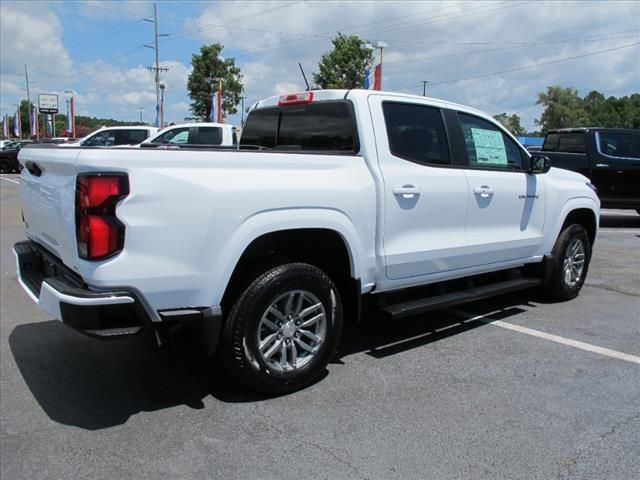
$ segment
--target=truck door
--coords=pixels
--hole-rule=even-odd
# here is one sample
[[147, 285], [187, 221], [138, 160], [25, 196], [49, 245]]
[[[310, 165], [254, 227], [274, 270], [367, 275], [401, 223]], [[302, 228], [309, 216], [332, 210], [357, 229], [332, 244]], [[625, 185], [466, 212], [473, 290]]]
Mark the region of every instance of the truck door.
[[384, 183], [384, 234], [383, 243], [387, 279], [400, 279], [440, 273], [463, 267], [467, 246], [464, 228], [469, 199], [469, 192], [464, 170], [454, 168], [442, 112], [439, 108], [414, 102], [384, 100], [373, 94], [368, 100], [371, 108], [378, 153], [378, 160]]
[[605, 206], [613, 208], [637, 207], [640, 203], [640, 135], [629, 132], [603, 130], [595, 133], [594, 142], [595, 140], [591, 179], [598, 190], [598, 194]]
[[508, 262], [533, 256], [543, 241], [543, 231], [545, 216], [545, 188], [543, 176], [526, 174], [523, 160], [526, 153], [516, 142], [499, 127], [485, 119], [459, 111], [458, 116], [468, 158], [468, 165], [465, 170], [468, 178], [471, 198], [468, 211], [465, 230], [468, 243], [468, 267]]

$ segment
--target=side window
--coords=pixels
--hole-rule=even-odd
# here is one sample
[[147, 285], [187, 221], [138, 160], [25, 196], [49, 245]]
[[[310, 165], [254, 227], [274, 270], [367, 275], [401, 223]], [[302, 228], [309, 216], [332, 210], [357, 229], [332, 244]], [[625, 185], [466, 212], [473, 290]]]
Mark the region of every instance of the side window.
[[561, 152], [578, 153], [586, 153], [585, 140], [585, 132], [575, 132], [573, 133], [566, 133], [560, 134], [559, 139], [557, 150]]
[[153, 140], [152, 144], [183, 144], [188, 142], [189, 127], [182, 127], [169, 130], [164, 133]]
[[84, 146], [106, 146], [109, 138], [109, 131], [104, 131], [94, 135], [86, 140], [81, 144]]
[[220, 145], [222, 142], [222, 133], [220, 127], [198, 127], [198, 133], [197, 138], [195, 142], [190, 140], [190, 143], [194, 143], [204, 145]]
[[441, 111], [437, 108], [421, 105], [390, 102], [383, 102], [383, 109], [390, 151], [393, 155], [413, 162], [440, 165], [450, 165], [451, 161]]
[[459, 112], [458, 114], [463, 132], [470, 166], [503, 169], [521, 169], [522, 165], [521, 156], [521, 151], [514, 141], [495, 125], [481, 118]]
[[600, 152], [603, 154], [615, 157], [640, 158], [640, 151], [633, 148], [633, 139], [631, 134], [612, 132], [598, 132], [599, 146]]
[[110, 145], [127, 145], [131, 143], [130, 140], [130, 132], [126, 130], [117, 130], [113, 132], [113, 136], [115, 137], [115, 141], [111, 142]]
[[129, 133], [129, 137], [127, 143], [127, 144], [136, 145], [144, 141], [148, 136], [148, 130], [138, 129], [134, 130], [131, 130], [127, 133]]

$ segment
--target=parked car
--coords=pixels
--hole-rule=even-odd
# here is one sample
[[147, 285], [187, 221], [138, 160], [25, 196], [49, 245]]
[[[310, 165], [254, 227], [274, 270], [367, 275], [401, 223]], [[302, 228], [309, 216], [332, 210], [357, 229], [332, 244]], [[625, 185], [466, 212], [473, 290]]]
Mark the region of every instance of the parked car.
[[26, 145], [32, 142], [28, 140], [18, 140], [7, 143], [0, 151], [0, 173], [20, 173], [22, 167], [18, 160], [19, 151]]
[[573, 128], [553, 130], [548, 132], [540, 153], [550, 158], [552, 165], [561, 168], [578, 172], [589, 178], [596, 188], [603, 208], [634, 209], [640, 214], [640, 130], [601, 128]]
[[118, 126], [116, 127], [104, 127], [75, 142], [69, 143], [61, 143], [59, 147], [77, 147], [81, 146], [88, 147], [124, 147], [137, 145], [156, 133], [158, 129], [154, 127], [146, 126]]
[[549, 299], [565, 300], [577, 297], [585, 280], [598, 227], [599, 201], [587, 177], [550, 166], [546, 157], [532, 156], [491, 116], [471, 108], [425, 97], [366, 90], [322, 90], [268, 98], [256, 103], [247, 116], [239, 149], [80, 149], [74, 152], [42, 144], [23, 149], [19, 160], [26, 166], [19, 189], [28, 240], [14, 245], [19, 281], [30, 297], [51, 316], [90, 336], [113, 339], [151, 331], [160, 345], [178, 328], [200, 329], [199, 339], [209, 353], [217, 350], [224, 365], [246, 386], [269, 393], [283, 393], [304, 387], [320, 377], [339, 342], [344, 316], [358, 322], [374, 309], [391, 320], [518, 290], [541, 287]]
[[236, 129], [233, 125], [216, 123], [185, 123], [187, 124], [174, 125], [157, 132], [155, 135], [141, 143], [139, 147], [157, 147], [162, 148], [173, 147], [178, 148], [182, 146], [230, 146], [237, 145]]

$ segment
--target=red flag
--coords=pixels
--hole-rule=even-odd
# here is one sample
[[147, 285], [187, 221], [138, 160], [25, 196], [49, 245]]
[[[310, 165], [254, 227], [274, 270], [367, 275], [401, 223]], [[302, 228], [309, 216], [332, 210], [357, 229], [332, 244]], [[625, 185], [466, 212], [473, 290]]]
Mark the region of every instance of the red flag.
[[374, 77], [374, 85], [373, 89], [376, 90], [381, 90], [382, 85], [382, 81], [381, 74], [382, 76], [381, 68], [381, 64], [377, 64], [375, 68]]
[[216, 98], [216, 122], [219, 123], [223, 123], [222, 108], [222, 83], [220, 80]]

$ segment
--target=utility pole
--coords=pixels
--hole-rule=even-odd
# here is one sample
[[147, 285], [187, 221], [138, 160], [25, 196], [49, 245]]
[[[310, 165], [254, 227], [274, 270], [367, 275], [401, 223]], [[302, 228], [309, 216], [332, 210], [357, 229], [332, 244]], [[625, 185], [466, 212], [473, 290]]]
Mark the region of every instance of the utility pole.
[[241, 126], [245, 125], [244, 124], [244, 101], [246, 97], [244, 96], [240, 96], [241, 104]]
[[143, 123], [143, 113], [144, 107], [139, 107], [140, 111], [140, 123]]
[[426, 84], [430, 83], [429, 81], [423, 80], [420, 82], [423, 83], [423, 96], [426, 96]]
[[30, 95], [29, 82], [27, 66], [26, 64], [24, 65], [25, 69], [25, 74], [26, 86], [28, 103], [27, 107], [28, 111], [29, 125], [30, 129], [29, 130], [31, 136], [33, 133], [33, 128], [32, 115], [31, 108]]
[[155, 49], [155, 83], [156, 89], [157, 105], [160, 106], [160, 96], [159, 73], [159, 56], [158, 33], [157, 8], [157, 5], [158, 4], [154, 3], [154, 27]]
[[147, 69], [154, 72], [154, 76], [156, 93], [156, 111], [159, 125], [157, 126], [162, 129], [161, 110], [162, 112], [161, 101], [160, 72], [165, 72], [169, 69], [165, 67], [160, 67], [159, 62], [159, 42], [158, 40], [160, 36], [168, 36], [168, 34], [158, 34], [157, 5], [158, 4], [154, 3], [154, 16], [153, 20], [144, 18], [145, 21], [154, 23], [154, 46], [145, 45], [145, 47], [155, 49], [155, 67], [148, 67]]

